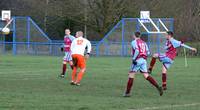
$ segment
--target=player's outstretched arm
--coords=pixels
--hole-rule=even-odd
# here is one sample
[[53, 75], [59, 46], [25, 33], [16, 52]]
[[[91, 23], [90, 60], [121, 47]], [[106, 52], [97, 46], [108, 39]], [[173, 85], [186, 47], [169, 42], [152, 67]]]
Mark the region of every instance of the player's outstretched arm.
[[185, 44], [180, 41], [173, 39], [170, 40], [174, 48], [175, 47], [176, 48], [181, 46], [185, 48], [189, 49], [195, 52], [197, 52], [197, 49], [189, 46]]
[[196, 53], [197, 51], [197, 49], [189, 46], [183, 43], [180, 45], [185, 48], [189, 49]]

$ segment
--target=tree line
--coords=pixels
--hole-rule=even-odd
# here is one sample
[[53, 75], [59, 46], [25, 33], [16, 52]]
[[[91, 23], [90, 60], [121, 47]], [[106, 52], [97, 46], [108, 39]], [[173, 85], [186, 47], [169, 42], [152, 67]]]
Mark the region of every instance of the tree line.
[[79, 30], [87, 30], [86, 36], [91, 40], [98, 40], [102, 39], [107, 32], [123, 17], [139, 17], [140, 10], [149, 10], [151, 13], [151, 17], [174, 18], [175, 22], [174, 26], [174, 30], [178, 38], [182, 39], [183, 38], [190, 41], [200, 41], [200, 0], [0, 0], [0, 10], [7, 9], [12, 11], [12, 16], [28, 16], [32, 17], [47, 34], [53, 39], [62, 39], [64, 34], [64, 28], [70, 28], [73, 34]]

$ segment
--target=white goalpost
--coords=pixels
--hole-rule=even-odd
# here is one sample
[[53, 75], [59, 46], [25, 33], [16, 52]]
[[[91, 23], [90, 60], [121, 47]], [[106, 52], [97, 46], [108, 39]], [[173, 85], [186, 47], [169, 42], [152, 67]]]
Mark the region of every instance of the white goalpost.
[[[169, 32], [169, 30], [162, 21], [163, 20], [159, 19], [158, 20], [161, 25], [165, 30], [163, 31], [162, 32], [159, 28], [150, 17], [150, 11], [141, 11], [140, 14], [140, 18], [138, 18], [138, 21], [143, 28], [149, 33], [151, 34], [156, 33], [154, 34], [159, 33], [157, 34], [162, 33], [166, 33], [168, 30]], [[144, 24], [144, 23], [148, 23], [152, 24], [152, 25], [156, 30], [157, 31], [152, 31], [147, 28]]]

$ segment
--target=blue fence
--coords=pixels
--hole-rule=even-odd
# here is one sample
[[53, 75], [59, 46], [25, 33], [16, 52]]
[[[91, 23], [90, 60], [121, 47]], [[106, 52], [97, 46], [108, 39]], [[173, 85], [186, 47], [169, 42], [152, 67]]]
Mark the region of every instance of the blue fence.
[[[12, 30], [11, 35], [7, 36], [3, 35], [0, 35], [0, 53], [7, 54], [11, 54], [15, 55], [19, 54], [38, 55], [45, 55], [62, 56], [63, 54], [60, 50], [60, 46], [62, 45], [63, 41], [59, 41], [51, 40], [34, 21], [29, 17], [12, 17], [13, 21], [9, 28]], [[156, 51], [157, 52], [159, 52], [163, 50], [160, 48], [163, 43], [162, 35], [158, 34], [150, 34], [146, 32], [138, 22], [138, 18], [124, 18], [116, 24], [105, 36], [101, 41], [92, 41], [92, 52], [91, 54], [95, 56], [128, 56], [131, 54], [131, 50], [130, 43], [132, 39], [131, 36], [133, 32], [138, 31], [142, 32], [143, 37], [144, 39], [147, 43], [150, 48], [152, 53]], [[174, 20], [171, 18], [160, 18], [164, 23], [167, 27], [168, 29], [173, 31], [173, 26]], [[156, 24], [159, 28], [160, 24], [158, 22], [158, 18], [154, 18], [156, 19], [152, 19]], [[149, 30], [153, 30], [152, 26], [147, 26]], [[11, 39], [10, 41], [6, 40], [9, 36]]]
[[[12, 16], [13, 21], [12, 22], [9, 26], [9, 27], [11, 31], [9, 35], [6, 35], [0, 34], [0, 39], [1, 45], [0, 47], [2, 51], [2, 53], [8, 53], [12, 52], [13, 56], [14, 55], [21, 52], [19, 52], [21, 48], [18, 48], [23, 45], [25, 47], [29, 50], [33, 47], [33, 43], [35, 46], [36, 44], [40, 45], [42, 43], [50, 43], [52, 42], [50, 38], [46, 35], [38, 25], [29, 17], [14, 16], [13, 18]], [[2, 29], [5, 25], [5, 22], [1, 21], [0, 24], [0, 25]], [[9, 52], [6, 52], [7, 51]]]
[[[142, 39], [146, 41], [150, 49], [151, 53], [159, 52], [157, 53], [163, 52], [164, 48], [163, 50], [162, 48], [165, 42], [164, 34], [158, 33], [148, 33], [141, 25], [138, 20], [138, 18], [124, 18], [118, 22], [105, 36], [97, 45], [96, 51], [96, 55], [99, 56], [105, 55], [106, 56], [114, 56], [112, 55], [119, 56], [128, 56], [131, 54], [131, 50], [130, 43], [132, 41], [132, 37], [131, 37], [135, 31], [140, 31], [142, 35]], [[164, 31], [164, 29], [160, 23], [159, 19], [160, 20], [161, 20], [169, 30], [173, 31], [174, 19], [172, 18], [152, 18], [153, 21], [156, 25], [161, 31]], [[144, 23], [148, 29], [148, 30], [153, 31], [155, 31], [154, 26], [150, 23], [146, 22], [148, 23]]]
[[[51, 42], [27, 42], [29, 43], [25, 42], [14, 42], [16, 43], [10, 42], [0, 42], [0, 53], [5, 54], [23, 55], [44, 55], [59, 56], [63, 56], [64, 53], [60, 51], [60, 48], [63, 43], [62, 42], [58, 43], [54, 42], [55, 43]], [[96, 56], [95, 50], [97, 45], [97, 42], [96, 41], [92, 41], [92, 51], [91, 55]], [[15, 46], [15, 50], [14, 48], [15, 53], [13, 53], [13, 44]]]
[[[13, 20], [9, 27], [11, 31], [10, 35], [6, 35], [0, 34], [0, 54], [7, 54], [20, 55], [24, 54], [29, 55], [48, 55], [59, 56], [63, 56], [63, 52], [60, 51], [60, 47], [63, 43], [63, 41], [57, 40], [51, 40], [35, 22], [29, 17], [13, 16], [12, 18]], [[97, 41], [91, 41], [93, 49], [91, 54], [94, 55], [96, 55], [96, 47], [98, 43]], [[0, 28], [2, 28], [5, 26], [5, 22], [0, 21]]]

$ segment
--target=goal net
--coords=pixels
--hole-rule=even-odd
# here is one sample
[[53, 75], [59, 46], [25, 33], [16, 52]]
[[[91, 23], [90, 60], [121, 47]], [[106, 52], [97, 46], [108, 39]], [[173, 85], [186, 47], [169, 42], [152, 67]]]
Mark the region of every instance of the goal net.
[[131, 55], [131, 47], [130, 43], [132, 40], [132, 36], [135, 31], [140, 31], [142, 35], [141, 38], [148, 44], [151, 54], [155, 53], [155, 52], [159, 53], [163, 53], [164, 51], [163, 46], [165, 43], [165, 37], [166, 31], [170, 30], [173, 31], [173, 18], [150, 18], [146, 19], [134, 18], [124, 18], [118, 22], [105, 36], [102, 40], [98, 43], [96, 51], [98, 57], [99, 56], [103, 55], [110, 56], [127, 56]]

